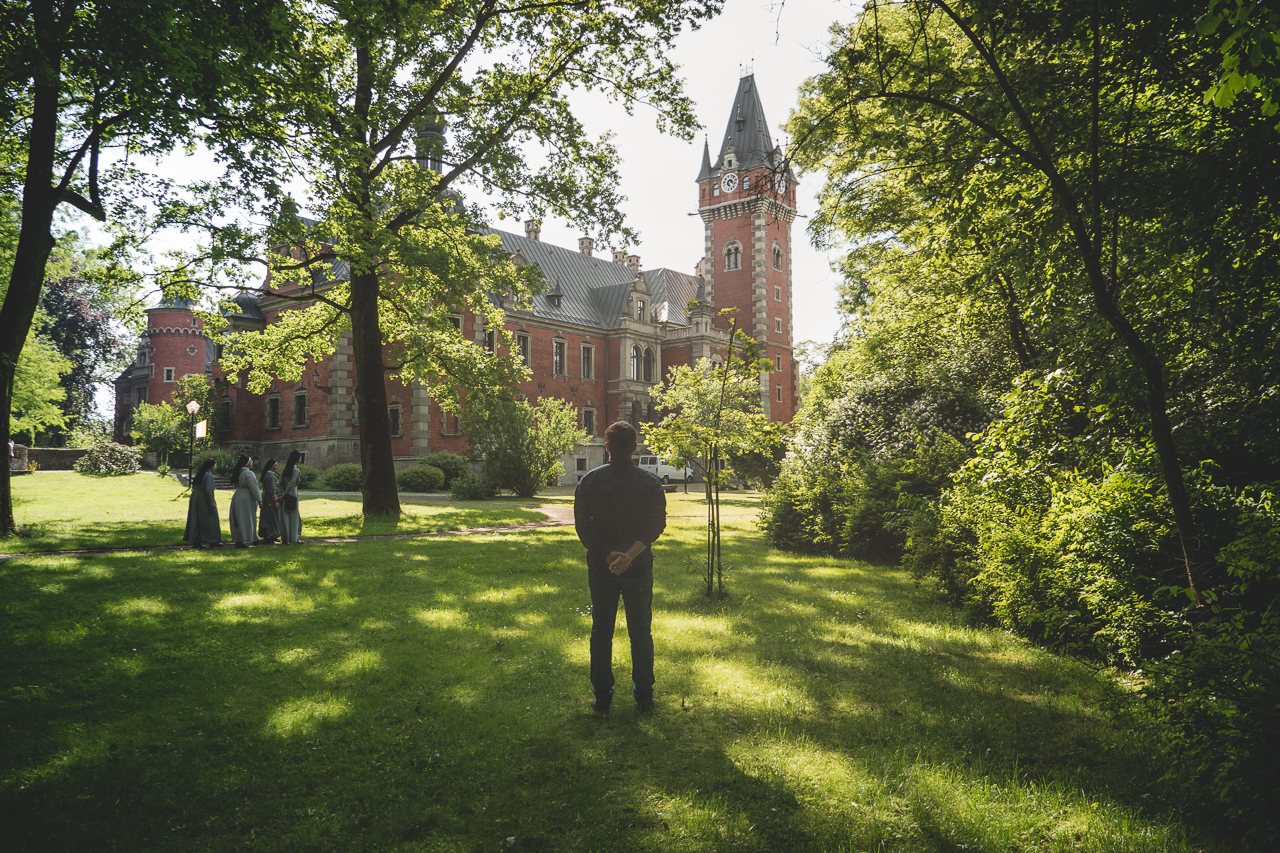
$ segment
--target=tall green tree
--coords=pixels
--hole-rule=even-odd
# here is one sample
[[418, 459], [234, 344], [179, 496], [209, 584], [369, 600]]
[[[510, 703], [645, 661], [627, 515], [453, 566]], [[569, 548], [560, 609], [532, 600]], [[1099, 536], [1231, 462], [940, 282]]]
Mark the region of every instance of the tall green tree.
[[[1192, 403], [1193, 351], [1212, 358], [1227, 375], [1194, 378], [1201, 390], [1212, 386], [1240, 409], [1263, 407], [1274, 378], [1273, 360], [1250, 358], [1247, 367], [1230, 365], [1210, 336], [1252, 346], [1256, 329], [1248, 305], [1271, 321], [1269, 271], [1275, 267], [1272, 207], [1260, 187], [1274, 187], [1274, 147], [1257, 135], [1266, 125], [1256, 116], [1212, 112], [1199, 95], [1216, 59], [1192, 30], [1191, 4], [1134, 0], [1014, 4], [983, 0], [872, 0], [856, 23], [836, 30], [827, 72], [810, 83], [791, 126], [802, 166], [828, 168], [822, 227], [855, 239], [876, 238], [855, 208], [864, 200], [884, 211], [905, 197], [905, 211], [932, 210], [945, 226], [920, 243], [900, 214], [880, 224], [881, 232], [894, 230], [914, 252], [969, 255], [982, 262], [980, 281], [998, 282], [1019, 322], [1032, 327], [1088, 378], [1092, 392], [1153, 446], [1182, 546], [1186, 580], [1193, 588], [1199, 531], [1182, 471], [1198, 452], [1184, 437], [1214, 432]], [[1044, 367], [1033, 346], [1024, 350], [1028, 367]]]
[[[252, 84], [254, 69], [275, 58], [284, 18], [277, 0], [230, 4], [207, 0], [172, 0], [157, 4], [146, 0], [3, 0], [0, 11], [0, 125], [0, 190], [7, 199], [19, 198], [19, 228], [0, 317], [0, 420], [8, 425], [15, 371], [39, 303], [48, 258], [54, 245], [54, 213], [65, 204], [107, 221], [114, 188], [130, 169], [100, 169], [101, 154], [115, 147], [135, 154], [168, 150], [176, 141], [192, 138], [195, 124], [203, 118], [215, 139], [225, 123], [235, 124], [244, 111], [227, 107], [230, 100], [262, 102], [262, 91]], [[0, 476], [0, 534], [15, 530], [7, 469]]]
[[65, 421], [62, 407], [67, 393], [61, 381], [73, 368], [72, 363], [58, 352], [54, 346], [31, 332], [20, 356], [15, 373], [9, 423], [10, 437], [26, 436], [28, 444], [34, 444], [36, 433], [52, 427], [61, 427]]
[[[166, 291], [193, 295], [199, 283], [218, 287], [243, 286], [242, 263], [257, 262], [270, 276], [261, 291], [295, 298], [301, 305], [263, 333], [237, 335], [226, 367], [247, 372], [250, 389], [264, 389], [272, 377], [295, 378], [306, 359], [325, 356], [349, 332], [354, 353], [365, 515], [396, 515], [399, 511], [387, 412], [387, 375], [427, 384], [436, 397], [453, 397], [463, 388], [506, 388], [520, 371], [472, 344], [451, 322], [452, 311], [464, 305], [500, 329], [502, 309], [491, 293], [517, 305], [543, 284], [534, 269], [515, 267], [453, 188], [467, 182], [500, 196], [498, 215], [554, 213], [594, 232], [627, 234], [619, 208], [616, 151], [607, 139], [590, 140], [569, 101], [573, 89], [598, 90], [632, 109], [641, 103], [655, 110], [659, 127], [689, 138], [697, 124], [668, 51], [681, 28], [696, 25], [719, 9], [721, 0], [460, 0], [452, 3], [348, 0], [316, 3], [297, 35], [303, 64], [281, 87], [288, 93], [278, 120], [282, 133], [272, 146], [255, 150], [280, 176], [295, 175], [308, 182], [306, 209], [320, 222], [304, 225], [294, 200], [281, 197], [274, 184], [246, 181], [248, 195], [224, 196], [217, 186], [168, 210], [172, 220], [206, 228], [213, 238], [206, 248], [174, 266]], [[235, 203], [273, 222], [267, 230], [201, 216]]]

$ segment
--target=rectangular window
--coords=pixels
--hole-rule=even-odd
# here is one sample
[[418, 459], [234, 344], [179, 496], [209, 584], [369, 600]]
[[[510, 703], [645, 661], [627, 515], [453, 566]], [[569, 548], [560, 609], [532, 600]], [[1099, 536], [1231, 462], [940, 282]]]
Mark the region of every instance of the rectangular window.
[[388, 412], [390, 432], [393, 437], [399, 437], [403, 435], [402, 426], [402, 408], [396, 404], [388, 408]]
[[777, 355], [775, 358], [776, 371], [781, 371], [782, 369], [781, 360], [781, 356]]
[[492, 353], [496, 352], [496, 335], [494, 330], [490, 330], [485, 332], [485, 347], [488, 352]]
[[779, 286], [774, 286], [774, 297], [776, 301], [782, 301], [782, 288]]
[[776, 398], [777, 402], [782, 403], [782, 396], [783, 390], [781, 384], [776, 387]]
[[281, 400], [279, 396], [268, 397], [267, 412], [268, 429], [281, 429]]
[[636, 319], [642, 321], [646, 321], [646, 315], [645, 311], [646, 305], [644, 300], [638, 300], [637, 305], [637, 310]]
[[442, 415], [442, 426], [441, 435], [455, 435], [459, 434], [459, 416], [444, 412]]
[[518, 356], [522, 365], [527, 368], [530, 367], [530, 338], [526, 335], [516, 335]]
[[566, 345], [564, 340], [555, 340], [553, 346], [553, 374], [559, 376], [567, 376], [566, 355]]
[[587, 459], [579, 456], [576, 460], [576, 470], [580, 472], [584, 472], [588, 470], [587, 465]]
[[463, 320], [461, 316], [457, 315], [452, 315], [450, 319], [456, 330], [460, 332], [462, 331]]
[[175, 369], [172, 367], [165, 367], [163, 370], [163, 381], [167, 383], [174, 382], [175, 380]]
[[588, 435], [593, 436], [596, 434], [595, 423], [595, 414], [594, 410], [588, 409], [584, 409], [582, 415], [583, 429]]
[[720, 194], [720, 187], [718, 182], [712, 186], [712, 196], [717, 198]]
[[742, 182], [742, 189], [745, 190], [749, 189], [751, 184], [751, 177], [748, 175], [743, 177]]
[[221, 417], [218, 425], [219, 429], [226, 431], [231, 429], [232, 423], [232, 401], [229, 399], [223, 399], [221, 406]]
[[306, 393], [296, 393], [294, 399], [293, 426], [298, 427], [306, 426], [308, 422], [308, 402]]
[[584, 345], [581, 350], [582, 358], [582, 379], [593, 379], [593, 358], [594, 350], [592, 346]]
[[781, 318], [775, 318], [774, 325], [776, 333], [782, 333], [782, 322]]

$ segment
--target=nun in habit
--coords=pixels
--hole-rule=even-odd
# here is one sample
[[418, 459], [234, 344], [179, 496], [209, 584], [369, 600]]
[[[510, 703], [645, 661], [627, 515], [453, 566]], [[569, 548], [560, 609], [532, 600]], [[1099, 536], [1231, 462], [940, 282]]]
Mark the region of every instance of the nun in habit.
[[297, 468], [301, 455], [299, 451], [295, 450], [290, 453], [279, 481], [281, 532], [282, 544], [301, 544], [300, 534], [301, 526], [297, 492], [302, 473]]
[[257, 512], [261, 502], [261, 495], [257, 478], [252, 474], [253, 460], [247, 456], [241, 456], [237, 461], [232, 477], [235, 490], [230, 507], [230, 526], [231, 538], [237, 547], [246, 547], [257, 544], [259, 540], [256, 530]]
[[192, 479], [187, 521], [183, 539], [198, 549], [209, 547], [218, 547], [221, 543], [221, 534], [217, 508], [214, 495], [214, 480], [213, 469], [216, 463], [215, 459], [211, 458], [206, 460]]
[[260, 481], [261, 491], [261, 506], [259, 517], [258, 533], [264, 543], [275, 544], [281, 535], [279, 507], [279, 481], [276, 472], [279, 463], [274, 459], [269, 459], [264, 466]]

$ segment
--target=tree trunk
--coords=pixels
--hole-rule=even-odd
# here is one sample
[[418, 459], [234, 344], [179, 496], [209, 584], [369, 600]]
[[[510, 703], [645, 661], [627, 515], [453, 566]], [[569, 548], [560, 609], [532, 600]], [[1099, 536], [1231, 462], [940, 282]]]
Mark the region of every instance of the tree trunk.
[[350, 311], [356, 380], [356, 398], [359, 409], [361, 462], [363, 474], [363, 515], [399, 517], [400, 509], [392, 449], [379, 318], [378, 296], [381, 280], [375, 269], [352, 275]]
[[[47, 260], [55, 243], [50, 232], [55, 204], [52, 192], [54, 156], [57, 143], [57, 121], [60, 77], [57, 63], [46, 59], [35, 72], [32, 93], [32, 117], [28, 140], [20, 229], [9, 285], [0, 312], [0, 420], [7, 436], [11, 418], [12, 394], [17, 365], [38, 304]], [[0, 536], [16, 532], [9, 469], [7, 465], [0, 479]]]

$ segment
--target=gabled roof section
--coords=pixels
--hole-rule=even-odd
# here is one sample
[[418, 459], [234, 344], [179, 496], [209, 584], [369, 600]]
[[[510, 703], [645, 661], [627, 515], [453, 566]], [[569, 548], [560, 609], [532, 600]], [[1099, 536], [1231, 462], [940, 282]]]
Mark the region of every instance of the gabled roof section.
[[666, 268], [654, 269], [644, 273], [650, 287], [659, 322], [682, 326], [690, 324], [687, 309], [689, 301], [694, 298], [701, 283], [701, 278]]
[[761, 166], [773, 166], [771, 158], [776, 146], [770, 133], [753, 75], [749, 74], [740, 79], [737, 92], [714, 169], [718, 171], [722, 169], [726, 150], [732, 145], [737, 162], [737, 168], [745, 170]]

